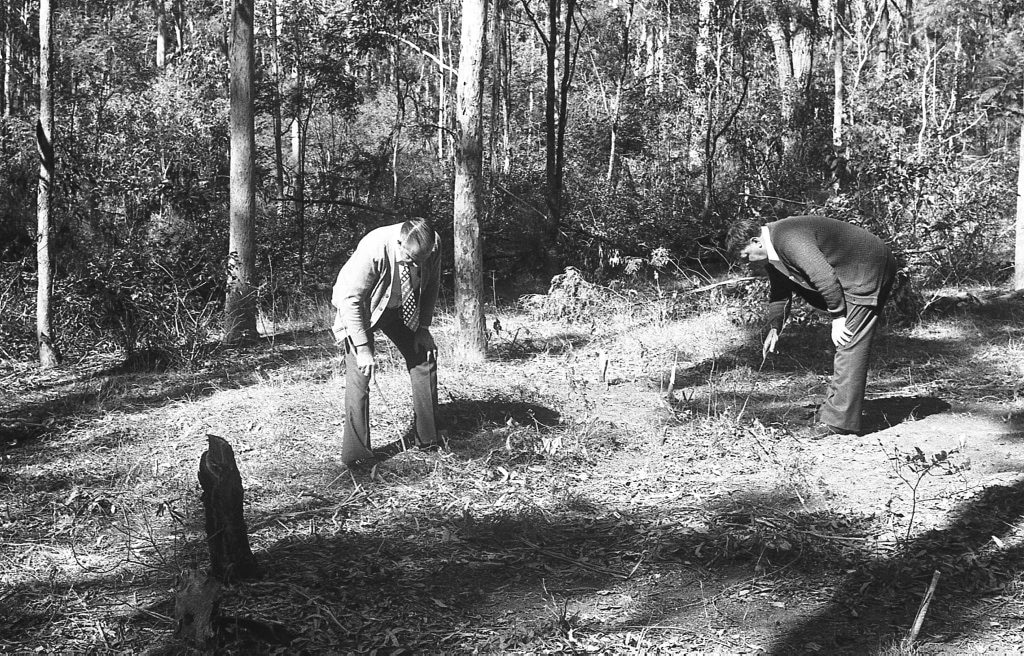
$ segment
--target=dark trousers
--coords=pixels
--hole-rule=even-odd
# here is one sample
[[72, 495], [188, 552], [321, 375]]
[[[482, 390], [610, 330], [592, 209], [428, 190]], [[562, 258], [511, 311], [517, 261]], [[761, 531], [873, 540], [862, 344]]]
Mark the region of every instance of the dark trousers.
[[859, 433], [861, 429], [861, 418], [872, 344], [880, 322], [883, 309], [894, 285], [897, 266], [895, 260], [890, 256], [886, 264], [885, 278], [878, 300], [878, 305], [870, 306], [847, 304], [847, 327], [854, 335], [846, 345], [836, 348], [833, 375], [825, 399], [818, 412], [818, 420], [831, 426]]
[[848, 304], [846, 317], [847, 327], [854, 335], [847, 344], [836, 348], [834, 359], [834, 371], [825, 399], [818, 412], [819, 421], [841, 429], [857, 432], [861, 430], [861, 416], [870, 358], [871, 346], [880, 321], [881, 306], [865, 306]]
[[[435, 412], [437, 404], [437, 366], [435, 360], [426, 361], [426, 351], [417, 352], [414, 346], [414, 333], [402, 322], [399, 309], [388, 309], [373, 330], [382, 332], [394, 343], [404, 358], [410, 375], [417, 442], [421, 445], [438, 442], [435, 420]], [[347, 463], [372, 457], [373, 453], [370, 447], [369, 412], [369, 390], [370, 378], [361, 372], [356, 363], [354, 347], [350, 340], [346, 340], [346, 378], [345, 419], [342, 450], [342, 461]], [[371, 331], [371, 350], [373, 336]]]

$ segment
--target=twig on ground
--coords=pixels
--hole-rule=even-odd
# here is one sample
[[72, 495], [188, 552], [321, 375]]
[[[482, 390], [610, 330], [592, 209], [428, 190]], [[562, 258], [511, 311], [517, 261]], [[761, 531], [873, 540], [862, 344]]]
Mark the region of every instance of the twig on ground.
[[523, 538], [519, 540], [528, 547], [546, 556], [569, 563], [594, 572], [604, 574], [625, 580], [629, 579], [630, 575], [614, 570], [593, 565], [543, 548]]
[[940, 570], [935, 570], [929, 586], [918, 610], [911, 632], [907, 637], [905, 645], [909, 647], [915, 642], [919, 633], [929, 606], [932, 599], [940, 577]]

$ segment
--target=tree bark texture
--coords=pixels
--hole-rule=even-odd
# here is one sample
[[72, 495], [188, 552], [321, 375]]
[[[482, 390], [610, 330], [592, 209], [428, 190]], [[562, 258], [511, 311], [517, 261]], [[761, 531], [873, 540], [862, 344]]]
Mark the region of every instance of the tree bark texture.
[[1015, 263], [1014, 290], [1024, 289], [1024, 120], [1022, 120], [1018, 147], [1019, 151], [1017, 185], [1015, 240]]
[[54, 267], [51, 246], [52, 238], [51, 209], [52, 189], [55, 173], [55, 156], [52, 138], [54, 125], [53, 108], [53, 94], [50, 77], [52, 58], [53, 29], [50, 0], [39, 0], [39, 116], [36, 129], [37, 147], [40, 163], [37, 197], [37, 320], [36, 333], [40, 364], [44, 369], [59, 365], [60, 356], [55, 344], [52, 321], [52, 274]]
[[209, 447], [201, 456], [198, 476], [203, 492], [201, 497], [205, 510], [207, 539], [211, 558], [211, 575], [224, 582], [258, 577], [260, 573], [258, 564], [250, 549], [243, 511], [243, 488], [233, 451], [229, 443], [220, 436], [208, 435]]
[[229, 48], [229, 129], [230, 133], [229, 252], [224, 341], [230, 343], [247, 341], [256, 338], [255, 257], [255, 184], [254, 173], [255, 143], [253, 81], [254, 65], [253, 0], [235, 0], [231, 23], [231, 38]]
[[461, 40], [457, 98], [458, 132], [455, 162], [454, 228], [455, 232], [455, 302], [459, 333], [457, 349], [462, 360], [480, 360], [486, 356], [486, 336], [482, 299], [483, 282], [480, 231], [480, 219], [483, 208], [482, 183], [483, 157], [483, 143], [482, 126], [484, 38], [486, 23], [486, 0], [463, 0]]

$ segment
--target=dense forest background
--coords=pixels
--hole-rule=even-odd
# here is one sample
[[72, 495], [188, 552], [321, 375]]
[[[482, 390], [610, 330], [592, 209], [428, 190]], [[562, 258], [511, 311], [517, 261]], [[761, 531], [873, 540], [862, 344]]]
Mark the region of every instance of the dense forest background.
[[[798, 213], [818, 212], [863, 224], [894, 244], [910, 274], [922, 284], [1005, 281], [1012, 269], [1015, 191], [1024, 71], [1024, 5], [1011, 1], [784, 0], [497, 0], [488, 4], [484, 117], [485, 170], [484, 261], [487, 282], [516, 290], [573, 264], [595, 279], [685, 272], [694, 283], [731, 265], [730, 249], [742, 226]], [[65, 353], [159, 347], [193, 359], [220, 326], [228, 255], [228, 3], [205, 0], [67, 0], [54, 13], [54, 325]], [[428, 216], [448, 240], [452, 237], [455, 95], [460, 5], [449, 0], [261, 0], [256, 2], [257, 260], [259, 309], [272, 319], [305, 316], [321, 307], [339, 267], [367, 229], [414, 215]], [[38, 69], [38, 3], [3, 0], [3, 108], [0, 132], [0, 356], [23, 358], [34, 354]]]

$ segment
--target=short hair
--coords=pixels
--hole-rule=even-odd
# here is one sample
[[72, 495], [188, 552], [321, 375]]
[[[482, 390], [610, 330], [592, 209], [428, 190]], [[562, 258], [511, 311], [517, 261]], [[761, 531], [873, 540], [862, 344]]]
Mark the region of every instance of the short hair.
[[435, 249], [437, 241], [437, 236], [435, 231], [425, 219], [420, 218], [416, 218], [404, 222], [401, 227], [400, 234], [401, 243], [407, 251], [426, 254], [431, 252]]
[[754, 237], [759, 236], [763, 222], [750, 217], [738, 219], [732, 223], [727, 232], [727, 250], [738, 254], [750, 241]]

